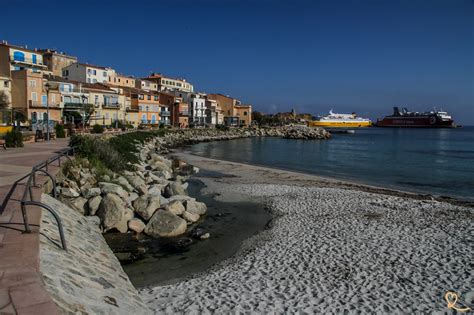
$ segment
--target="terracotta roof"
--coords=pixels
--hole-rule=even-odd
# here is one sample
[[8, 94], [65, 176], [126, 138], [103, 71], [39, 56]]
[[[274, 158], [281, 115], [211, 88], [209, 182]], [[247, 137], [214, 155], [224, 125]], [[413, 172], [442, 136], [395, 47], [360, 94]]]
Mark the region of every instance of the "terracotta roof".
[[70, 65], [75, 65], [75, 64], [84, 66], [88, 67], [99, 68], [97, 69], [109, 70], [113, 68], [101, 66], [85, 63], [74, 63]]

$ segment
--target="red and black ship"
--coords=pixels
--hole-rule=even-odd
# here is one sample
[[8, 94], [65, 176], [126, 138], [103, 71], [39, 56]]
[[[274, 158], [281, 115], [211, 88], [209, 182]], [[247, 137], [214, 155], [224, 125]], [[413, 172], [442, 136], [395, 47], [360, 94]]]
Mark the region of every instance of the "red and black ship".
[[384, 117], [382, 120], [378, 119], [376, 123], [376, 127], [400, 127], [423, 128], [452, 128], [456, 127], [452, 118], [447, 112], [443, 111], [419, 112], [411, 112], [404, 108], [400, 111], [398, 107], [394, 107], [394, 112], [392, 115]]

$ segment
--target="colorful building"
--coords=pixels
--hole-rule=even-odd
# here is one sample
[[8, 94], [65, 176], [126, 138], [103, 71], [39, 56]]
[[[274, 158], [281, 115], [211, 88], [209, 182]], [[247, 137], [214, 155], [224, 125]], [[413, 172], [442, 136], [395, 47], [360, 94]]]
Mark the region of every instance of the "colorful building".
[[112, 86], [121, 87], [135, 88], [136, 86], [136, 79], [130, 76], [127, 76], [116, 73], [112, 74], [114, 75], [108, 77], [108, 84]]
[[77, 63], [77, 57], [67, 55], [63, 52], [59, 52], [55, 50], [51, 49], [42, 49], [37, 51], [42, 53], [44, 63], [52, 74], [56, 76], [62, 76], [62, 69], [74, 63]]
[[135, 86], [135, 88], [144, 90], [149, 91], [158, 91], [158, 84], [155, 82], [145, 79], [136, 79]]
[[0, 76], [7, 77], [11, 78], [11, 72], [14, 71], [28, 69], [34, 72], [40, 72], [48, 70], [46, 66], [43, 61], [43, 55], [36, 50], [31, 50], [18, 46], [11, 45], [4, 41], [0, 43]]
[[[159, 97], [159, 93], [155, 91], [147, 91], [139, 89], [130, 89], [131, 99], [131, 109], [137, 110], [140, 125], [159, 126], [160, 114], [161, 111]], [[130, 109], [128, 112], [131, 113]]]
[[[12, 71], [12, 87], [11, 91], [12, 97], [12, 107], [15, 111], [23, 113], [28, 122], [27, 124], [34, 128], [39, 125], [44, 125], [49, 120], [50, 124], [54, 121], [58, 122], [62, 119], [60, 101], [60, 93], [52, 88], [51, 90], [47, 80], [43, 78], [43, 74], [39, 72], [34, 72], [28, 69]], [[49, 119], [47, 113], [49, 112]]]
[[158, 91], [179, 91], [183, 92], [192, 93], [194, 89], [193, 85], [184, 79], [178, 79], [167, 77], [157, 73], [153, 73], [145, 79], [158, 83]]
[[92, 125], [96, 124], [113, 126], [117, 122], [125, 122], [125, 96], [117, 91], [104, 84], [98, 83], [91, 84], [85, 83], [82, 87], [86, 93], [88, 93], [90, 102], [93, 106], [93, 110], [90, 117], [89, 122]]
[[110, 77], [115, 75], [115, 70], [111, 68], [107, 67], [93, 65], [89, 64], [78, 63], [74, 63], [62, 69], [62, 76], [67, 79], [86, 83], [108, 83]]

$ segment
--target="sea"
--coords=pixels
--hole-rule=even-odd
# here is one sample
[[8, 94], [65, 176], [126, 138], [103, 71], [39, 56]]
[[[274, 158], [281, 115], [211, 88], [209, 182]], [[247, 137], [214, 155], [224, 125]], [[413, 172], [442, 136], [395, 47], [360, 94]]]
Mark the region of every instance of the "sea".
[[331, 140], [294, 140], [268, 137], [239, 139], [227, 141], [201, 143], [188, 147], [191, 153], [206, 157], [296, 171], [360, 183], [420, 193], [474, 200], [474, 126], [466, 126], [461, 128], [449, 129], [373, 128], [357, 129], [354, 134], [333, 133]]

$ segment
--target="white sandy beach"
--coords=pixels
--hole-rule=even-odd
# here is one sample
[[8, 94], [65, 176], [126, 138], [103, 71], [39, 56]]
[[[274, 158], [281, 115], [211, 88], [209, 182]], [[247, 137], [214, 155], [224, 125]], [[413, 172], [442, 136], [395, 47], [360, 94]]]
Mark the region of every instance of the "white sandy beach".
[[203, 169], [217, 171], [234, 176], [219, 178], [201, 178], [207, 186], [206, 191], [220, 193], [219, 199], [231, 201], [256, 198], [269, 204], [274, 218], [270, 228], [246, 241], [237, 255], [206, 272], [180, 283], [141, 290], [142, 298], [158, 313], [193, 312], [256, 312], [260, 313], [281, 312], [376, 312], [380, 313], [449, 312], [443, 294], [451, 289], [460, 295], [460, 300], [472, 304], [474, 297], [472, 259], [474, 239], [473, 208], [432, 200], [426, 200], [370, 192], [319, 177], [203, 158], [181, 153], [180, 157]]

